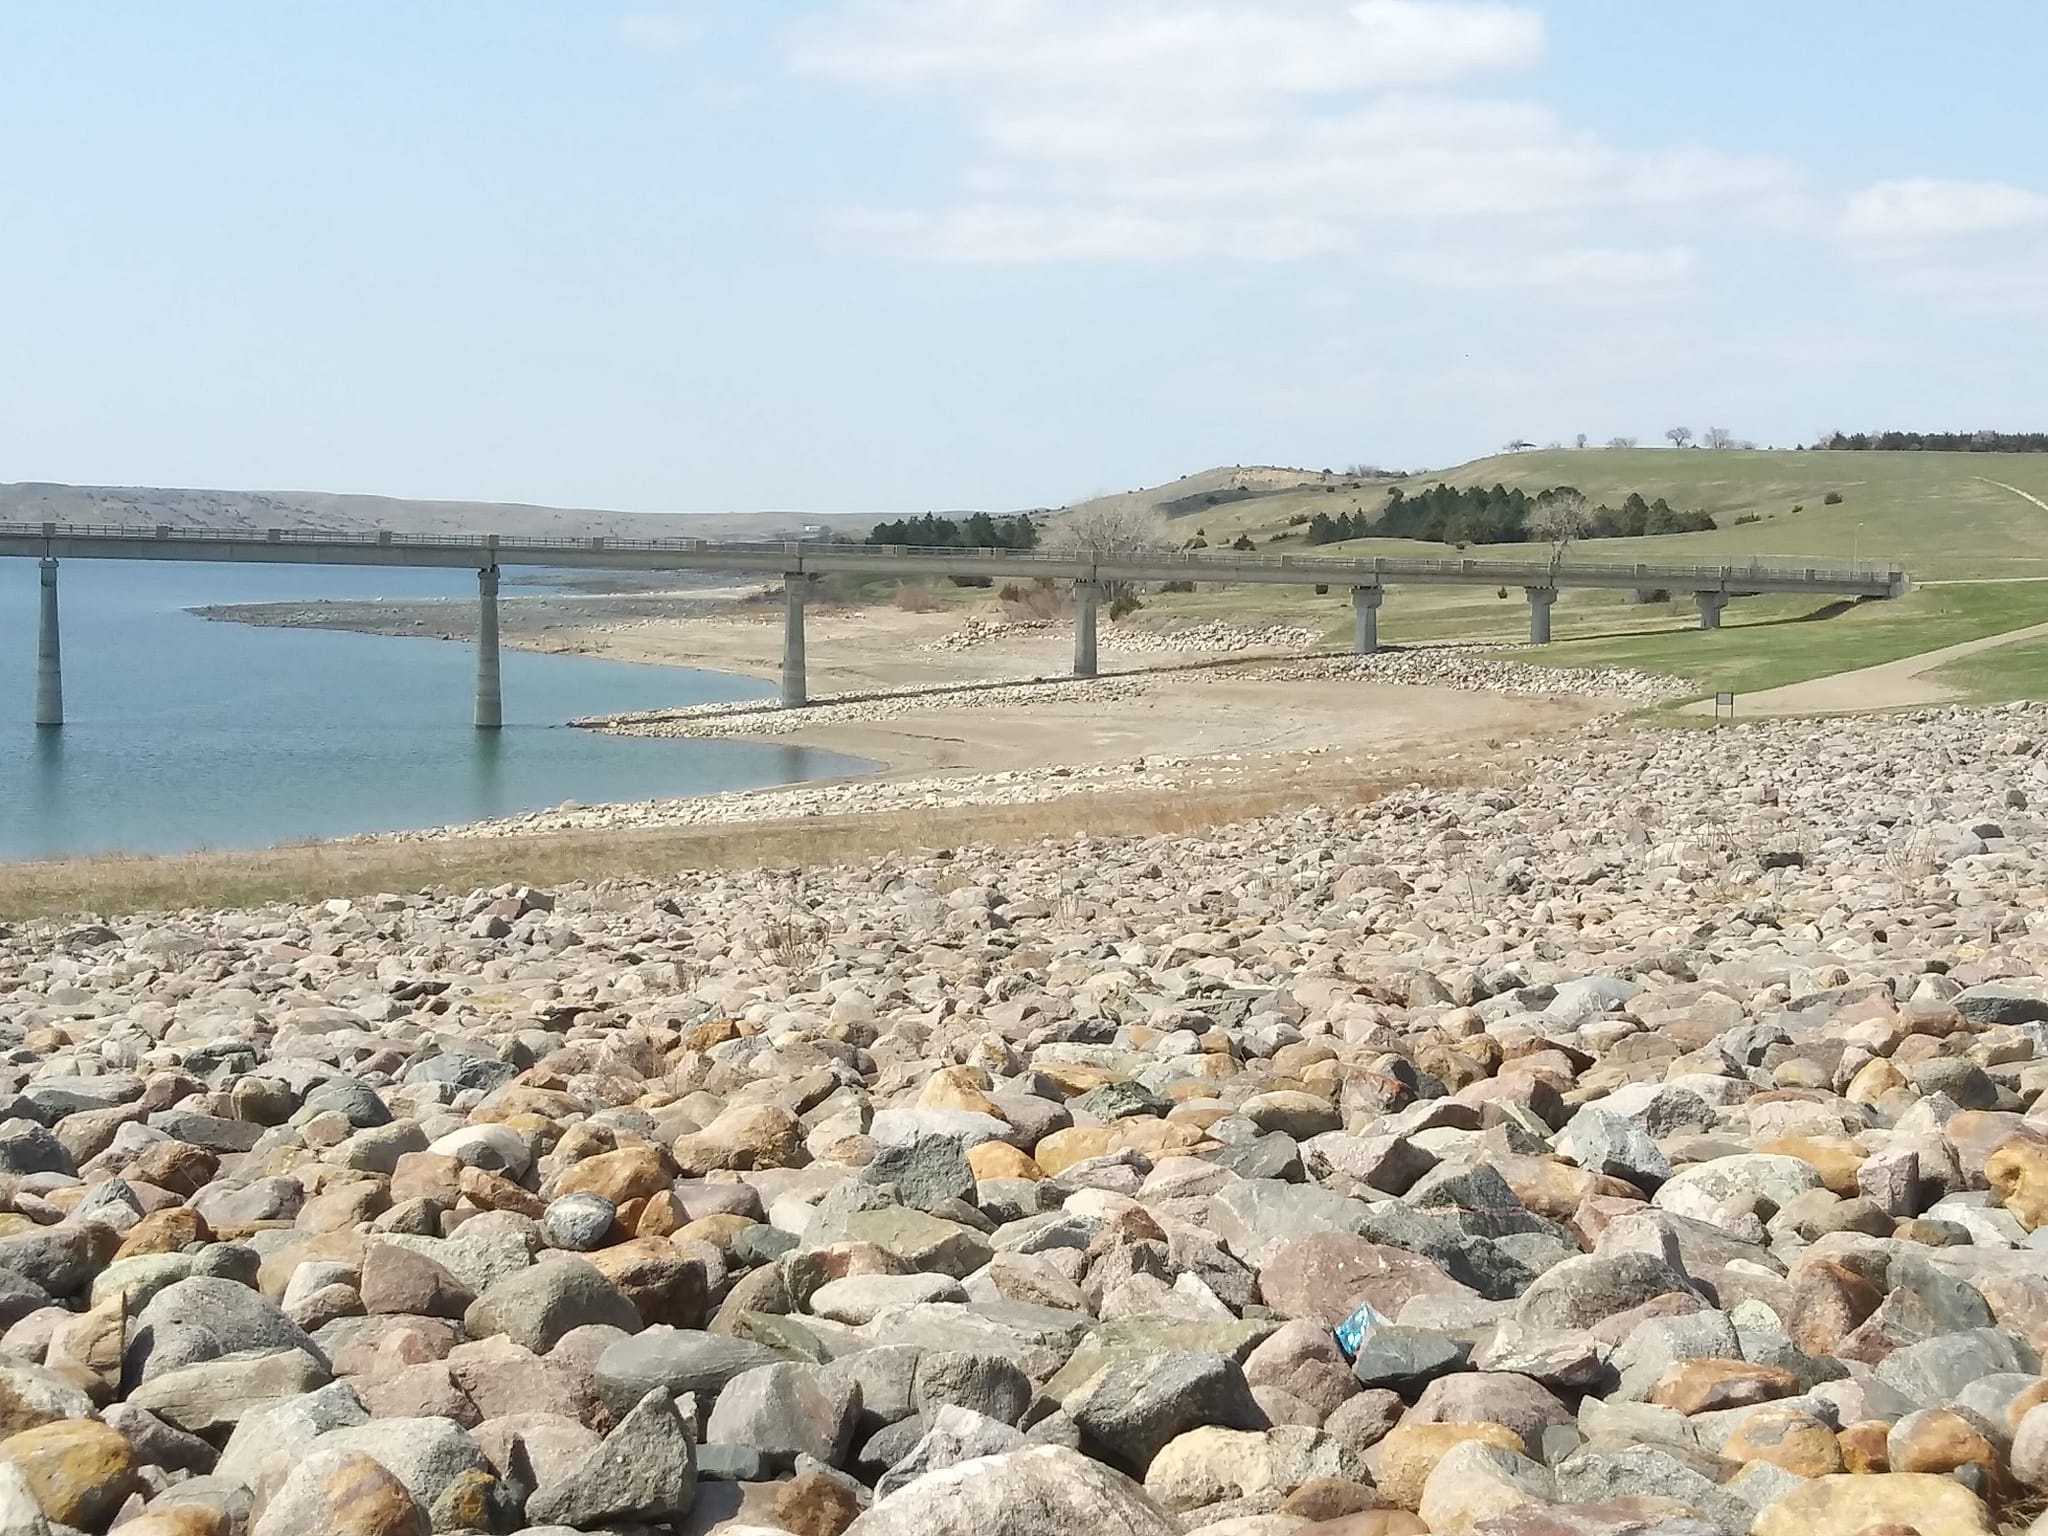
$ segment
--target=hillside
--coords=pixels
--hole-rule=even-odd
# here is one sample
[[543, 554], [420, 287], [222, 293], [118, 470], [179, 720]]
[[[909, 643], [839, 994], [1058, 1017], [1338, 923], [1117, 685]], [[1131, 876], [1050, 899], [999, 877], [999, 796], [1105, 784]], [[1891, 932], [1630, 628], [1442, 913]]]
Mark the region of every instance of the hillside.
[[188, 489], [86, 486], [25, 482], [0, 485], [0, 522], [148, 525], [164, 524], [183, 529], [258, 531], [272, 527], [363, 532], [382, 530], [413, 534], [495, 533], [516, 537], [559, 537], [589, 535], [622, 538], [698, 537], [770, 538], [799, 536], [806, 526], [825, 525], [857, 536], [875, 521], [870, 516], [784, 512], [645, 514], [484, 502], [413, 500], [378, 496], [311, 492], [249, 492]]
[[[1633, 490], [1681, 508], [1704, 508], [1721, 524], [1715, 531], [1638, 540], [1601, 540], [1582, 545], [1579, 558], [1673, 561], [1811, 557], [1898, 561], [1922, 579], [1977, 579], [2048, 574], [2048, 509], [2028, 497], [2048, 502], [2048, 454], [2006, 454], [1586, 449], [1537, 451], [1489, 457], [1459, 467], [1398, 480], [1366, 481], [1299, 471], [1219, 469], [1111, 500], [1165, 511], [1185, 538], [1201, 532], [1212, 547], [1248, 532], [1262, 550], [1293, 518], [1379, 507], [1392, 484], [1411, 491], [1437, 483], [1517, 486], [1531, 493], [1561, 484], [1577, 485], [1593, 502], [1617, 504]], [[1297, 531], [1277, 548], [1307, 553], [1418, 553], [1442, 548], [1409, 541], [1363, 540], [1341, 545], [1307, 546]], [[1840, 506], [1823, 505], [1831, 490], [1844, 497]]]

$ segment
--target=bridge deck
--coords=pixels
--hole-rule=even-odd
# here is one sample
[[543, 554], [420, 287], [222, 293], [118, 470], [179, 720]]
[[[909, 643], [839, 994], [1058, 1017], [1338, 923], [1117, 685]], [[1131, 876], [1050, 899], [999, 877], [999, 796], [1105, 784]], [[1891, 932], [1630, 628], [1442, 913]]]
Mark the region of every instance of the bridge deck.
[[1404, 584], [1520, 586], [1526, 588], [1649, 588], [1688, 592], [1789, 593], [1887, 597], [1904, 593], [1908, 577], [1899, 567], [1831, 562], [1756, 561], [1720, 565], [1477, 559], [1341, 558], [1206, 551], [1094, 557], [1034, 551], [932, 549], [798, 542], [544, 538], [306, 531], [221, 532], [163, 527], [0, 523], [0, 557], [149, 560], [485, 569], [492, 566], [707, 571], [766, 575], [844, 573], [878, 576], [1044, 577], [1072, 581], [1187, 581], [1364, 587]]

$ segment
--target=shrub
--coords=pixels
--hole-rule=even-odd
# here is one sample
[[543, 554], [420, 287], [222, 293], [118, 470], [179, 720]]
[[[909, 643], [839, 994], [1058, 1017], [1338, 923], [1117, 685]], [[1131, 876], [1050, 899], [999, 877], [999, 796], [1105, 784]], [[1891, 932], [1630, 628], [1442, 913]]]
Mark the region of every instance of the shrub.
[[1016, 603], [1024, 600], [1024, 595], [1022, 590], [1014, 581], [1006, 583], [998, 592], [998, 600], [1005, 603]]
[[1127, 591], [1118, 594], [1110, 603], [1108, 613], [1112, 622], [1119, 622], [1133, 613], [1142, 609], [1144, 605], [1134, 594]]
[[1843, 504], [1844, 499], [1843, 494], [1838, 491], [1829, 491], [1824, 497], [1824, 504], [1831, 506]]
[[1803, 504], [1794, 504], [1790, 509], [1791, 514], [1796, 515], [1804, 511]]
[[1289, 516], [1287, 526], [1291, 528], [1306, 525], [1311, 521], [1309, 514], [1301, 513]]
[[985, 576], [956, 576], [947, 578], [956, 588], [981, 589], [990, 588], [993, 584], [993, 578]]
[[1509, 588], [1505, 586], [1501, 586], [1497, 588], [1496, 596], [1500, 599], [1506, 599], [1509, 595]]
[[1190, 594], [1195, 591], [1195, 583], [1191, 580], [1176, 580], [1163, 583], [1160, 589], [1162, 593], [1183, 593]]
[[928, 613], [938, 611], [944, 607], [944, 601], [927, 586], [906, 581], [898, 584], [894, 596], [894, 606], [901, 611], [913, 613]]
[[1236, 551], [1245, 552], [1253, 552], [1256, 547], [1254, 542], [1248, 534], [1242, 534], [1232, 542], [1230, 548]]
[[1731, 521], [1731, 526], [1739, 526], [1756, 523], [1761, 520], [1761, 515], [1754, 513], [1750, 513], [1735, 517]]

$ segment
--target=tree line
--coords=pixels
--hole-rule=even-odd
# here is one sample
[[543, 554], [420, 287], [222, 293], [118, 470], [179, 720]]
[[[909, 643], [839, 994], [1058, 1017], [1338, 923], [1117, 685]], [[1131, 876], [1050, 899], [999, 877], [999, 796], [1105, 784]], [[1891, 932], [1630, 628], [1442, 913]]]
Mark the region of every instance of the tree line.
[[2029, 453], [2048, 452], [2048, 432], [2004, 432], [1990, 429], [1970, 432], [1913, 432], [1891, 431], [1846, 434], [1838, 431], [1829, 434], [1816, 447], [1837, 451], [1895, 451], [2014, 452]]
[[932, 548], [1031, 550], [1038, 544], [1038, 528], [1029, 515], [1021, 513], [999, 518], [979, 511], [961, 521], [929, 514], [876, 525], [864, 541], [869, 545]]
[[1603, 538], [1636, 537], [1711, 530], [1717, 525], [1705, 510], [1674, 510], [1662, 495], [1651, 501], [1633, 491], [1619, 507], [1586, 507], [1582, 492], [1565, 485], [1531, 494], [1519, 488], [1453, 487], [1441, 483], [1411, 496], [1398, 487], [1389, 489], [1384, 507], [1376, 517], [1360, 509], [1334, 516], [1320, 511], [1309, 522], [1304, 538], [1312, 545], [1369, 537], [1401, 538], [1452, 544], [1490, 544], [1551, 541], [1560, 538]]

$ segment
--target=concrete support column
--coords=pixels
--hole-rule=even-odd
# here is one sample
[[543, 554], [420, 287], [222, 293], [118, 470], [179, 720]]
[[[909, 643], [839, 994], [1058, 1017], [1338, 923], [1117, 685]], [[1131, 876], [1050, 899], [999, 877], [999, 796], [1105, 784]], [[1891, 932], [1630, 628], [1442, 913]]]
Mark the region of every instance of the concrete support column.
[[1078, 678], [1095, 678], [1098, 674], [1097, 639], [1097, 609], [1100, 593], [1099, 585], [1089, 582], [1076, 582], [1074, 588], [1076, 613], [1074, 675]]
[[499, 591], [499, 570], [495, 565], [478, 570], [479, 608], [474, 724], [478, 730], [499, 730], [504, 725], [500, 671], [498, 595]]
[[1531, 587], [1526, 589], [1530, 607], [1530, 644], [1535, 645], [1549, 644], [1551, 640], [1551, 613], [1558, 594], [1554, 588]]
[[1354, 610], [1354, 654], [1362, 656], [1375, 654], [1378, 650], [1377, 625], [1377, 613], [1384, 598], [1384, 588], [1376, 586], [1361, 586], [1352, 588], [1352, 599]]
[[40, 597], [34, 723], [40, 727], [61, 727], [64, 717], [61, 672], [61, 655], [57, 585], [58, 561], [46, 557], [39, 563]]
[[785, 640], [780, 683], [780, 701], [783, 708], [799, 708], [807, 705], [807, 680], [805, 614], [809, 577], [801, 573], [787, 573], [785, 577]]
[[1696, 594], [1700, 615], [1700, 627], [1704, 630], [1718, 630], [1721, 626], [1722, 618], [1728, 599], [1725, 591], [1701, 591]]

